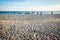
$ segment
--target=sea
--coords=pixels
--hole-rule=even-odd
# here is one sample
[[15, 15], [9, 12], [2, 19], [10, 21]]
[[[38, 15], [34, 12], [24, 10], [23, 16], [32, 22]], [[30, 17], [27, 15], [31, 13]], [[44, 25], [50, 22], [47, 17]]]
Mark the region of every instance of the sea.
[[0, 14], [38, 14], [36, 13], [41, 14], [39, 13], [46, 14], [60, 14], [60, 11], [0, 11]]

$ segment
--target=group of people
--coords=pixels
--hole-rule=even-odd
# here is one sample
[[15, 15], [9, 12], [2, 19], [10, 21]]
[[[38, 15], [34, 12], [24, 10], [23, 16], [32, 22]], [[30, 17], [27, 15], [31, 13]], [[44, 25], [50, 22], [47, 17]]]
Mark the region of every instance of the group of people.
[[[36, 15], [40, 14], [41, 15], [45, 12], [41, 11], [39, 12], [25, 12], [25, 14], [38, 14]], [[53, 12], [52, 10], [50, 14], [53, 14]]]
[[[41, 11], [39, 12], [37, 11], [38, 12], [32, 11], [33, 12], [30, 11], [22, 13], [20, 12], [15, 12], [14, 10], [14, 14], [17, 14], [15, 13], [20, 14], [40, 14], [41, 15], [45, 12]], [[53, 14], [53, 11], [51, 11], [51, 14]]]

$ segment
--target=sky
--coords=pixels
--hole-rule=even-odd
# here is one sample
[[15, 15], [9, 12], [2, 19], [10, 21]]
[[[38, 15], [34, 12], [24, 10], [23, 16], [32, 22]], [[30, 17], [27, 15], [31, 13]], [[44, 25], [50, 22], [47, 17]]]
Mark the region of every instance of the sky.
[[60, 0], [0, 0], [0, 11], [60, 11]]

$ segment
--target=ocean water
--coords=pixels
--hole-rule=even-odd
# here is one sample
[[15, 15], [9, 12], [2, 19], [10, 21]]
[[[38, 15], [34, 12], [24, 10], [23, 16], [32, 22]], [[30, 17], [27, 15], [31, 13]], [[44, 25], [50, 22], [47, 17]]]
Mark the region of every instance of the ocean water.
[[22, 14], [26, 12], [23, 11], [0, 11], [0, 14]]
[[42, 14], [51, 14], [51, 12], [53, 12], [53, 14], [60, 14], [60, 11], [4, 11], [0, 11], [0, 14], [38, 14], [36, 13], [40, 14], [42, 12]]

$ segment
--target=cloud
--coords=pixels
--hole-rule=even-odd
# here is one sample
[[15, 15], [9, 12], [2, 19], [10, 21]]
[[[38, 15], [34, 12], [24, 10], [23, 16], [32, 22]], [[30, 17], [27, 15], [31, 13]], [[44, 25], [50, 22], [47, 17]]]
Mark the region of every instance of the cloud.
[[32, 2], [36, 4], [45, 5], [49, 4], [48, 5], [56, 4], [60, 4], [60, 0], [24, 0], [27, 2]]
[[8, 6], [2, 7], [1, 6], [0, 10], [6, 10], [9, 11], [7, 10], [14, 11], [59, 11], [60, 9], [60, 5], [47, 5], [49, 6], [45, 5], [39, 5], [41, 6], [37, 5], [39, 6], [10, 6], [6, 7]]
[[10, 10], [15, 11], [13, 10], [22, 11], [53, 11], [51, 10], [55, 11], [59, 11], [60, 9], [60, 2], [59, 4], [60, 1], [58, 0], [26, 0], [23, 2], [0, 2], [0, 10], [5, 10], [9, 11]]
[[30, 6], [37, 5], [55, 5], [60, 4], [60, 0], [24, 0], [21, 2], [17, 0], [19, 2], [13, 1], [15, 2], [3, 2], [1, 3], [0, 1], [0, 5], [3, 4], [10, 5], [14, 4], [19, 5], [26, 5], [24, 6], [29, 5], [27, 6], [32, 5]]

